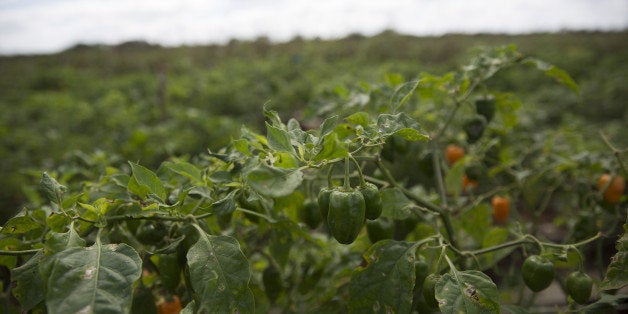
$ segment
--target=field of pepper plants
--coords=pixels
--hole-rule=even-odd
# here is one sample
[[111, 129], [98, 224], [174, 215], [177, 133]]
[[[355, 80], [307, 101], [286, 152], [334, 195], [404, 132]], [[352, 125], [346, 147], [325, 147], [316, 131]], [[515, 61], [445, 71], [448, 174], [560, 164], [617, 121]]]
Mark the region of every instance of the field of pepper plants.
[[[475, 46], [439, 62], [437, 55], [460, 38], [431, 39], [431, 50], [412, 50], [407, 37], [386, 33], [370, 38], [355, 35], [336, 42], [295, 40], [282, 46], [261, 40], [222, 47], [176, 50], [190, 57], [166, 68], [163, 49], [132, 42], [129, 47], [77, 47], [53, 57], [3, 57], [6, 68], [16, 71], [38, 62], [41, 67], [24, 86], [3, 77], [0, 86], [8, 92], [0, 100], [11, 116], [2, 120], [3, 168], [21, 169], [7, 174], [18, 188], [4, 194], [17, 211], [7, 216], [0, 232], [0, 305], [3, 313], [609, 313], [627, 311], [628, 207], [628, 151], [625, 75], [628, 49], [615, 41], [628, 38], [626, 33], [553, 35], [570, 60], [589, 60], [594, 49], [611, 50], [598, 65], [560, 65], [542, 48], [538, 54], [523, 51], [525, 47], [542, 46], [546, 37], [491, 38], [492, 46]], [[146, 56], [153, 76], [141, 77], [143, 65], [112, 58], [103, 83], [79, 79], [93, 76], [98, 69], [88, 67], [90, 58], [122, 54], [121, 49], [135, 58]], [[83, 64], [87, 70], [68, 67], [42, 72], [46, 63], [64, 58], [70, 64]], [[361, 67], [348, 61], [355, 52], [381, 62]], [[613, 64], [600, 80], [578, 79]], [[231, 56], [229, 72], [220, 67], [218, 51]], [[226, 83], [221, 91], [204, 87], [211, 82]], [[522, 48], [500, 43], [508, 40], [529, 43]], [[582, 49], [568, 38], [590, 39]], [[391, 52], [380, 47], [382, 43], [401, 45]], [[6, 105], [11, 101], [25, 106], [21, 111]], [[193, 67], [204, 59], [207, 73]], [[401, 55], [400, 46], [418, 56]], [[10, 158], [10, 148], [20, 155], [23, 159]], [[433, 62], [418, 61], [422, 52]], [[102, 95], [99, 83], [111, 89]], [[242, 72], [246, 80], [229, 77]]]

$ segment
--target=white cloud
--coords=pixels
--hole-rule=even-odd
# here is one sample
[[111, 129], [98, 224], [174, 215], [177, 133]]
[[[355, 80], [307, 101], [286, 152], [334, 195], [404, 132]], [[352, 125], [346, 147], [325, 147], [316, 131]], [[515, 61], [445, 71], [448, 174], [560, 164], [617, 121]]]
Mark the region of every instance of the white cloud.
[[225, 42], [233, 37], [250, 39], [264, 34], [275, 40], [287, 40], [298, 34], [308, 37], [340, 37], [352, 32], [373, 34], [388, 28], [416, 35], [435, 35], [451, 32], [511, 32], [554, 31], [567, 28], [576, 29], [620, 29], [628, 27], [628, 0], [513, 0], [509, 1], [493, 0], [391, 0], [385, 1], [363, 0], [321, 0], [317, 1], [303, 0], [139, 0], [135, 1], [125, 0], [0, 0], [0, 53], [33, 52], [48, 52], [60, 50], [78, 42], [93, 42], [114, 43], [135, 39], [143, 39], [168, 45], [191, 43]]

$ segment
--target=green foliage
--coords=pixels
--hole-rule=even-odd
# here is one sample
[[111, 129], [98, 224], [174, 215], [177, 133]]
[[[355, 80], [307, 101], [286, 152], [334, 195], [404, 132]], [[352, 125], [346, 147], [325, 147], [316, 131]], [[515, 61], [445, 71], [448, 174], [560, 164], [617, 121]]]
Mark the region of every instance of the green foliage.
[[499, 296], [497, 287], [487, 275], [479, 271], [472, 270], [468, 271], [460, 271], [452, 270], [452, 272], [443, 275], [436, 284], [435, 289], [435, 295], [441, 311], [450, 313], [453, 312], [478, 313], [499, 313]]
[[247, 181], [254, 190], [262, 195], [270, 197], [280, 197], [289, 195], [300, 185], [303, 179], [303, 175], [301, 171], [290, 169], [284, 169], [275, 167], [262, 163], [251, 170], [246, 177]]
[[238, 242], [231, 237], [207, 235], [203, 229], [195, 225], [199, 233], [199, 240], [187, 251], [187, 263], [191, 287], [194, 293], [195, 306], [195, 312], [215, 311], [220, 312], [254, 312], [254, 306], [253, 295], [248, 285], [251, 276], [247, 259], [241, 251]]
[[128, 190], [132, 193], [142, 198], [146, 198], [150, 194], [157, 196], [160, 200], [164, 200], [166, 196], [165, 192], [166, 193], [162, 183], [157, 176], [153, 172], [146, 168], [140, 165], [134, 163], [130, 163], [132, 174], [131, 178], [129, 181]]
[[606, 275], [601, 283], [600, 288], [601, 290], [619, 289], [628, 285], [628, 275], [625, 270], [628, 264], [628, 218], [623, 227], [623, 236], [618, 240], [616, 245], [617, 253], [612, 258], [607, 270]]
[[47, 275], [47, 282], [45, 300], [47, 308], [50, 313], [63, 313], [84, 311], [89, 312], [129, 312], [132, 300], [132, 285], [140, 276], [142, 263], [136, 251], [126, 244], [112, 244], [102, 245], [99, 241], [91, 247], [71, 247], [55, 254], [54, 263], [50, 271]]
[[44, 293], [45, 293], [44, 281], [39, 272], [39, 263], [43, 256], [43, 252], [40, 251], [30, 258], [27, 262], [20, 266], [13, 269], [11, 273], [12, 274], [12, 278], [16, 285], [13, 289], [13, 294], [20, 303], [23, 309], [28, 311], [32, 309], [45, 299]]
[[[31, 196], [21, 188], [40, 178], [21, 169], [48, 169], [76, 162], [80, 158], [73, 152], [80, 150], [89, 154], [106, 151], [107, 157], [122, 162], [131, 160], [152, 169], [171, 156], [194, 156], [210, 148], [227, 146], [231, 137], [236, 137], [242, 122], [259, 132], [265, 128], [257, 105], [271, 99], [274, 107], [292, 116], [305, 118], [302, 123], [307, 126], [317, 124], [310, 114], [325, 107], [329, 98], [341, 97], [349, 112], [354, 109], [348, 106], [383, 97], [386, 93], [373, 93], [366, 83], [386, 79], [386, 87], [392, 93], [386, 100], [389, 110], [412, 101], [413, 91], [428, 92], [422, 85], [426, 79], [412, 80], [420, 71], [439, 73], [455, 70], [480, 45], [493, 47], [514, 43], [526, 53], [538, 56], [525, 61], [533, 66], [499, 72], [489, 86], [496, 90], [515, 90], [531, 111], [541, 110], [536, 127], [553, 127], [559, 118], [570, 124], [562, 113], [568, 112], [607, 130], [613, 129], [608, 124], [621, 125], [625, 116], [623, 99], [628, 98], [623, 78], [626, 71], [626, 32], [541, 34], [514, 36], [498, 35], [455, 35], [421, 38], [405, 36], [388, 31], [373, 37], [354, 36], [332, 41], [307, 41], [297, 38], [290, 42], [271, 45], [267, 40], [237, 41], [221, 46], [164, 48], [153, 45], [86, 46], [80, 45], [54, 55], [0, 57], [0, 110], [0, 141], [1, 177], [2, 223]], [[537, 67], [574, 88], [573, 81], [578, 82], [581, 99], [547, 81], [536, 72]], [[65, 170], [65, 178], [81, 180], [81, 174]], [[571, 81], [558, 68], [563, 68], [574, 77]]]
[[[87, 311], [135, 312], [143, 302], [154, 304], [175, 297], [182, 303], [184, 313], [211, 312], [379, 312], [427, 312], [437, 308], [444, 312], [535, 312], [539, 310], [525, 284], [538, 292], [556, 277], [563, 283], [562, 268], [586, 265], [605, 257], [602, 248], [619, 235], [628, 199], [624, 195], [614, 206], [603, 203], [596, 180], [603, 171], [625, 175], [624, 151], [616, 148], [614, 138], [606, 134], [597, 142], [577, 136], [538, 128], [524, 101], [491, 84], [504, 73], [533, 62], [537, 70], [575, 91], [573, 79], [560, 69], [528, 57], [510, 46], [482, 51], [460, 70], [439, 76], [424, 73], [406, 83], [401, 75], [390, 74], [384, 83], [337, 88], [300, 119], [284, 119], [267, 105], [261, 110], [266, 118], [263, 135], [254, 127], [243, 127], [229, 142], [203, 153], [169, 158], [153, 165], [143, 160], [126, 163], [107, 153], [76, 153], [74, 159], [41, 175], [39, 192], [28, 185], [29, 201], [17, 215], [5, 222], [0, 232], [0, 263], [12, 276], [0, 275], [19, 304], [4, 304], [12, 311], [82, 312]], [[597, 306], [568, 304], [572, 310], [607, 308], [623, 301], [612, 291], [625, 286], [623, 238], [600, 286], [605, 295], [592, 297]], [[492, 219], [490, 200], [493, 195], [509, 195], [512, 216], [504, 223]], [[465, 147], [466, 155], [452, 166], [442, 158], [445, 145], [456, 142]], [[521, 257], [538, 251], [552, 260], [533, 267]], [[494, 99], [494, 113], [477, 111], [474, 99]], [[466, 122], [481, 119], [482, 131], [471, 134]], [[64, 88], [64, 84], [48, 84], [45, 80], [36, 84], [38, 90]], [[463, 176], [471, 174], [478, 187], [463, 189]], [[544, 230], [549, 225], [570, 231], [557, 236]], [[133, 138], [138, 143], [148, 139], [138, 132]], [[543, 285], [529, 282], [542, 276]]]
[[374, 245], [362, 257], [367, 261], [366, 266], [353, 272], [349, 289], [350, 302], [348, 306], [350, 313], [386, 313], [392, 311], [409, 312], [412, 304], [412, 290], [415, 279], [414, 265], [416, 245], [412, 243], [387, 240], [389, 241], [381, 241]]

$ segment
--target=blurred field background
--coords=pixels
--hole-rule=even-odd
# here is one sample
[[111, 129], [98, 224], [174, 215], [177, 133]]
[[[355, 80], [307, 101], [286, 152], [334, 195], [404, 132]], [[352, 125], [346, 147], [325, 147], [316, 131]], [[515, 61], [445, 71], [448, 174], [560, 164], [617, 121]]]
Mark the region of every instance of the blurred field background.
[[57, 54], [8, 56], [0, 57], [0, 218], [2, 223], [29, 199], [38, 197], [37, 184], [43, 171], [58, 169], [63, 176], [82, 177], [73, 165], [99, 164], [104, 158], [111, 164], [135, 161], [152, 168], [171, 156], [192, 157], [206, 151], [224, 146], [237, 135], [242, 124], [261, 131], [263, 126], [262, 105], [267, 102], [284, 117], [295, 117], [307, 124], [315, 124], [327, 98], [347, 97], [346, 93], [362, 83], [383, 83], [391, 74], [409, 81], [424, 72], [442, 75], [463, 65], [481, 48], [515, 44], [520, 52], [539, 58], [568, 71], [580, 86], [579, 98], [535, 69], [499, 72], [494, 88], [515, 93], [523, 102], [522, 120], [540, 129], [551, 128], [579, 129], [581, 137], [598, 137], [599, 129], [611, 135], [615, 144], [624, 147], [628, 146], [625, 130], [628, 125], [628, 32], [572, 32], [518, 35], [448, 35], [436, 37], [415, 37], [387, 31], [371, 37], [355, 34], [336, 40], [306, 40], [297, 37], [286, 43], [273, 43], [265, 36], [252, 41], [231, 40], [227, 45], [193, 46], [166, 48], [141, 41], [127, 42], [116, 46], [78, 45]]

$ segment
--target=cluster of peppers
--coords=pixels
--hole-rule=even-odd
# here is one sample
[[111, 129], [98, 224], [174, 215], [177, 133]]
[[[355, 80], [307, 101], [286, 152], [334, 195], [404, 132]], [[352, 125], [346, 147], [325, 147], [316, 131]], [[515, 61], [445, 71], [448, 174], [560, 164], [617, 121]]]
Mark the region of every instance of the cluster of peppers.
[[373, 220], [378, 218], [382, 212], [382, 201], [377, 186], [371, 183], [365, 182], [359, 167], [356, 163], [360, 176], [360, 185], [355, 189], [350, 186], [349, 173], [349, 163], [350, 157], [345, 160], [345, 174], [344, 185], [341, 187], [334, 187], [330, 179], [328, 187], [322, 188], [318, 195], [318, 203], [322, 218], [326, 220], [330, 231], [333, 237], [340, 243], [345, 244], [349, 244], [354, 242], [362, 228], [366, 220]]
[[[525, 260], [522, 267], [521, 272], [524, 282], [532, 291], [537, 292], [541, 291], [549, 287], [554, 279], [555, 274], [555, 270], [553, 262], [543, 255], [530, 255]], [[566, 278], [565, 282], [568, 294], [574, 301], [580, 304], [585, 304], [590, 298], [592, 289], [593, 281], [586, 273], [582, 271], [582, 263], [580, 269], [569, 274]]]

